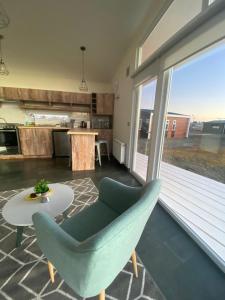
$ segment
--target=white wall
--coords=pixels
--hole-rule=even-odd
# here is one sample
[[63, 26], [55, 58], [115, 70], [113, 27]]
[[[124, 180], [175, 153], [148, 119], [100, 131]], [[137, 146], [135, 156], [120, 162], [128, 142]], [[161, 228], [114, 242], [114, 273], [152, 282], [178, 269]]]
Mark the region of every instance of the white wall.
[[121, 61], [113, 77], [112, 86], [117, 81], [119, 85], [118, 93], [120, 98], [115, 100], [114, 111], [113, 136], [126, 144], [126, 162], [125, 164], [129, 169], [130, 165], [130, 129], [132, 109], [133, 85], [133, 81], [130, 76], [126, 77], [126, 71], [127, 67], [130, 67], [130, 75], [134, 72], [135, 68], [136, 58], [136, 51], [141, 39], [146, 35], [146, 31], [150, 26], [155, 17], [157, 16], [162, 8], [162, 6], [166, 1], [162, 0], [158, 2], [158, 6], [149, 14], [147, 19], [143, 23], [137, 35], [134, 39], [132, 44], [127, 51]]
[[119, 99], [115, 99], [114, 110], [113, 134], [113, 137], [118, 139], [125, 143], [126, 143], [126, 166], [129, 166], [129, 155], [130, 133], [130, 127], [132, 108], [133, 80], [129, 77], [126, 76], [126, 68], [130, 66], [130, 73], [134, 67], [135, 57], [135, 49], [131, 48], [124, 58], [119, 67], [114, 77], [114, 82], [119, 82], [118, 93]]
[[[0, 108], [0, 119], [1, 117], [3, 118], [9, 123], [21, 123], [21, 124], [25, 123], [26, 115], [25, 111], [19, 108], [19, 106], [15, 103], [3, 103]], [[1, 123], [4, 121], [0, 120]]]
[[[26, 73], [25, 71], [21, 70], [18, 73], [18, 70], [10, 70], [10, 75], [0, 78], [0, 85], [4, 87], [8, 87], [27, 88], [51, 90], [62, 91], [75, 92], [79, 92], [80, 78], [72, 77], [65, 77], [64, 74], [44, 73], [32, 72], [30, 71]], [[112, 92], [112, 86], [110, 82], [109, 83], [101, 82], [87, 81], [89, 92]]]

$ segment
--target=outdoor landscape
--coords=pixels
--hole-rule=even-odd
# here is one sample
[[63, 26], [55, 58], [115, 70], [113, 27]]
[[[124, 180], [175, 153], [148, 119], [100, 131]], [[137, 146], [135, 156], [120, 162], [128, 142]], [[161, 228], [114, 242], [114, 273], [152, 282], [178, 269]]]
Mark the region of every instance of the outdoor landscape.
[[165, 139], [163, 155], [163, 161], [170, 163], [174, 165], [201, 175], [215, 180], [220, 182], [225, 183], [225, 136], [220, 135], [208, 134], [201, 134], [193, 132], [190, 132], [189, 137], [182, 139]]
[[[225, 45], [222, 43], [217, 46], [173, 68], [168, 107], [167, 119], [167, 123], [165, 127], [165, 134], [163, 154], [163, 161], [184, 169], [215, 180], [220, 182], [225, 183], [225, 87], [224, 83], [225, 73]], [[142, 86], [142, 92], [140, 102], [140, 119], [137, 152], [147, 155], [149, 154], [149, 146], [151, 138], [151, 115], [154, 111], [156, 89], [157, 83], [157, 79], [155, 78]], [[190, 119], [189, 125], [184, 125], [186, 117]]]
[[[163, 161], [184, 169], [188, 170], [197, 174], [210, 178], [220, 182], [225, 183], [225, 135], [206, 134], [190, 130], [189, 137], [180, 139], [165, 138], [163, 154]], [[142, 138], [138, 140], [138, 152], [146, 155], [149, 151], [150, 141], [151, 140]]]

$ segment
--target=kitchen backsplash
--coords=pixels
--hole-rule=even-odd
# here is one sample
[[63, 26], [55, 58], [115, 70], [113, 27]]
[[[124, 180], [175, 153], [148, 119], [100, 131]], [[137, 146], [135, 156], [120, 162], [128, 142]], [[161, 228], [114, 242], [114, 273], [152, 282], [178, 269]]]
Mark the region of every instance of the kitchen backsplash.
[[75, 127], [79, 127], [82, 120], [83, 121], [90, 121], [90, 114], [81, 112], [59, 112], [47, 111], [39, 110], [41, 111], [27, 110], [21, 109], [16, 102], [12, 103], [7, 102], [3, 102], [0, 108], [0, 117], [4, 118], [8, 123], [18, 123], [23, 124], [30, 123], [35, 121], [35, 124], [46, 125], [52, 125], [70, 122], [71, 119], [75, 120]]

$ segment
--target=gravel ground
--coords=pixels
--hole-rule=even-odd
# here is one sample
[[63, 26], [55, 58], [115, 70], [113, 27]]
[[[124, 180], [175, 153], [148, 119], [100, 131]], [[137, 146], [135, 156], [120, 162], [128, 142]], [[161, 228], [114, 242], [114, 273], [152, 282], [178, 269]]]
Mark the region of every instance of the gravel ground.
[[[182, 168], [218, 181], [224, 183], [225, 183], [225, 136], [209, 134], [204, 134], [192, 132], [188, 138], [182, 139], [166, 139], [164, 144], [163, 161], [167, 162]], [[138, 148], [138, 152], [143, 154], [147, 154], [149, 150], [149, 141], [145, 139], [139, 139]]]

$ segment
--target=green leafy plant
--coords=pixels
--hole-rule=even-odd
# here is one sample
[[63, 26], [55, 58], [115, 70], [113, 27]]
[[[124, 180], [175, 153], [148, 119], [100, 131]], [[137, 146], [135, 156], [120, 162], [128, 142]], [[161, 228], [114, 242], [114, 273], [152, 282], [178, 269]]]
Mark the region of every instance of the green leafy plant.
[[37, 182], [34, 188], [35, 193], [37, 194], [41, 194], [45, 193], [49, 191], [49, 187], [48, 186], [49, 182], [44, 179], [41, 179], [41, 180]]

